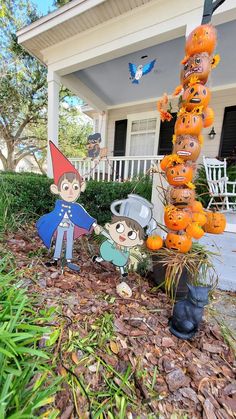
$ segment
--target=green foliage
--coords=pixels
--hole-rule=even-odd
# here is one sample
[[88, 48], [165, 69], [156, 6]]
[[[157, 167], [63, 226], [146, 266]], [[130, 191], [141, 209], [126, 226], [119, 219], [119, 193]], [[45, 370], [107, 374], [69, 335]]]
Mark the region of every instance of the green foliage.
[[55, 200], [49, 190], [51, 182], [46, 176], [30, 173], [2, 173], [0, 176], [0, 186], [1, 190], [0, 201], [0, 229], [7, 229], [15, 227], [17, 222], [20, 223], [31, 219], [35, 219], [46, 212], [52, 210]]
[[[203, 165], [200, 165], [199, 170], [198, 168], [197, 174], [195, 180], [196, 189], [197, 199], [201, 201], [204, 207], [206, 208], [210, 200], [209, 190], [207, 182], [206, 177], [205, 169]], [[227, 175], [229, 179], [229, 181], [235, 181], [236, 179], [236, 165], [232, 165], [228, 167], [227, 168]], [[228, 191], [230, 192], [230, 187], [229, 185]]]
[[[52, 180], [48, 179], [46, 176], [32, 173], [16, 173], [2, 172], [0, 175], [0, 188], [1, 192], [0, 199], [0, 231], [6, 229], [15, 228], [17, 223], [21, 223], [31, 219], [36, 220], [40, 216], [51, 211], [53, 209], [56, 198], [50, 192], [50, 187]], [[111, 202], [117, 199], [126, 198], [128, 194], [133, 193], [139, 194], [149, 200], [151, 199], [151, 192], [152, 186], [151, 181], [147, 176], [141, 180], [139, 179], [129, 182], [120, 183], [116, 182], [105, 182], [89, 181], [85, 192], [81, 194], [79, 201], [94, 218], [96, 218], [101, 225], [109, 221], [111, 217], [110, 206]]]
[[[0, 75], [1, 79], [0, 92], [0, 107], [1, 111], [0, 126], [0, 160], [5, 170], [15, 170], [17, 165], [24, 157], [32, 156], [42, 172], [46, 154], [47, 134], [46, 130], [47, 122], [47, 69], [37, 60], [26, 52], [17, 42], [16, 31], [22, 27], [31, 23], [40, 17], [35, 5], [28, 0], [1, 0], [0, 11], [4, 17], [0, 21], [0, 36], [3, 48], [0, 53]], [[62, 151], [72, 157], [84, 155], [86, 138], [91, 132], [92, 128], [88, 118], [84, 117], [77, 105], [81, 102], [69, 90], [62, 87], [60, 91], [60, 99], [59, 138], [62, 145]]]
[[59, 7], [61, 7], [70, 2], [72, 0], [54, 0], [54, 6]]
[[102, 182], [92, 181], [92, 180], [87, 183], [87, 187], [85, 193], [81, 194], [79, 201], [86, 209], [90, 214], [98, 220], [98, 223], [103, 225], [111, 219], [111, 215], [110, 206], [113, 201], [119, 199], [127, 198], [127, 194], [134, 193], [140, 195], [149, 200], [151, 199], [151, 193], [152, 185], [150, 180], [147, 176], [141, 180], [137, 179], [130, 182], [125, 182], [121, 183], [115, 182]]
[[0, 369], [1, 373], [0, 378], [0, 419], [6, 419], [35, 418], [40, 416], [39, 411], [43, 406], [52, 405], [54, 399], [54, 395], [58, 389], [59, 380], [55, 377], [49, 365], [50, 357], [50, 350], [46, 351], [38, 348], [39, 341], [47, 334], [53, 342], [52, 335], [56, 332], [50, 328], [42, 326], [43, 322], [48, 324], [53, 321], [52, 311], [44, 311], [44, 313], [38, 313], [34, 310], [31, 302], [27, 296], [25, 291], [20, 287], [13, 273], [6, 273], [8, 263], [6, 257], [0, 261], [0, 304], [1, 308], [0, 321]]

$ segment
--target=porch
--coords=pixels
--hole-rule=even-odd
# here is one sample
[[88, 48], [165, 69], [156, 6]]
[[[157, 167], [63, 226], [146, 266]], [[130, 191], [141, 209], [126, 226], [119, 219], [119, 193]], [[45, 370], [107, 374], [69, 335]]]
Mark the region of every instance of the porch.
[[158, 166], [163, 157], [164, 156], [119, 156], [118, 157], [110, 156], [96, 159], [88, 158], [70, 158], [70, 160], [85, 180], [108, 181], [116, 181], [121, 182], [131, 180], [138, 177], [147, 176], [151, 178], [153, 177], [153, 173], [152, 169]]
[[[48, 138], [58, 145], [58, 113], [60, 84], [64, 85], [88, 104], [86, 112], [94, 119], [94, 130], [100, 132], [102, 140], [101, 147], [107, 147], [109, 159], [113, 158], [110, 170], [107, 162], [101, 160], [93, 175], [100, 178], [113, 177], [120, 179], [132, 176], [145, 170], [145, 162], [138, 157], [152, 158], [169, 152], [171, 138], [162, 136], [163, 128], [156, 110], [156, 100], [166, 91], [170, 93], [178, 83], [179, 63], [184, 53], [184, 38], [201, 20], [203, 8], [203, 0], [179, 1], [169, 0], [168, 5], [159, 0], [130, 0], [118, 3], [112, 0], [74, 0], [57, 10], [42, 18], [18, 32], [18, 42], [48, 67]], [[215, 138], [212, 142], [208, 136], [209, 129], [204, 132], [205, 142], [202, 153], [214, 157], [220, 153], [222, 140], [221, 136], [225, 107], [235, 105], [236, 83], [236, 61], [233, 57], [234, 52], [230, 47], [231, 41], [236, 35], [236, 6], [234, 0], [229, 0], [219, 7], [213, 17], [213, 23], [217, 26], [219, 37], [217, 51], [222, 57], [221, 65], [214, 72], [212, 106], [215, 112]], [[155, 67], [150, 74], [143, 76], [138, 84], [133, 84], [129, 72], [129, 63], [144, 65], [156, 58]], [[116, 141], [116, 124], [119, 120], [126, 124], [126, 129], [123, 133], [122, 148]], [[84, 174], [90, 173], [93, 163], [88, 161], [86, 164], [77, 160]], [[143, 120], [147, 127], [144, 131], [132, 131], [136, 124], [140, 125]], [[52, 176], [50, 157], [48, 154], [48, 175]], [[119, 165], [120, 156], [128, 158]], [[173, 113], [176, 109], [176, 102], [172, 100]], [[148, 125], [150, 121], [151, 126], [150, 131]]]

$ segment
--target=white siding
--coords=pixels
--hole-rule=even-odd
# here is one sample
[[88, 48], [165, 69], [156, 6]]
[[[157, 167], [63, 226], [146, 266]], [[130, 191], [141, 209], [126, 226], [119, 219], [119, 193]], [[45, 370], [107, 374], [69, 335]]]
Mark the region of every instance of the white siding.
[[[223, 90], [212, 92], [212, 98], [210, 106], [212, 107], [215, 113], [215, 117], [214, 126], [216, 134], [214, 140], [210, 140], [208, 136], [211, 127], [203, 130], [204, 140], [204, 146], [203, 144], [201, 155], [198, 162], [202, 162], [202, 155], [213, 157], [217, 156], [219, 152], [220, 141], [225, 107], [230, 106], [236, 105], [236, 88], [232, 88]], [[115, 121], [125, 119], [127, 119], [129, 114], [139, 113], [151, 111], [156, 111], [156, 102], [150, 102], [146, 103], [119, 108], [110, 110], [108, 113], [107, 140], [108, 154], [113, 156], [114, 141], [115, 125]], [[175, 106], [173, 106], [173, 111], [176, 111]]]

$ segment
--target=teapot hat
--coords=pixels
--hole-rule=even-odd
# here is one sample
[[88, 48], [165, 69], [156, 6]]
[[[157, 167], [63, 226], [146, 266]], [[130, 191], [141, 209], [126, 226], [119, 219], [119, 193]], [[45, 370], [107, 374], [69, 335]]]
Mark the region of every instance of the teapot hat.
[[[111, 212], [115, 215], [129, 218], [137, 222], [143, 229], [147, 227], [147, 235], [158, 226], [152, 215], [153, 204], [144, 198], [138, 195], [134, 194], [129, 194], [127, 199], [119, 200], [114, 201], [111, 205]], [[119, 205], [119, 211], [116, 210]]]

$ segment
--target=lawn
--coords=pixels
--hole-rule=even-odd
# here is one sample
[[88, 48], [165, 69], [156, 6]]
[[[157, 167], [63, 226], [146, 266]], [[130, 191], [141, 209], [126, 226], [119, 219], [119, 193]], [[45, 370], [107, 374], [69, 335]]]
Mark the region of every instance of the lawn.
[[2, 407], [0, 418], [77, 418], [173, 418], [232, 418], [235, 407], [235, 337], [224, 325], [215, 321], [214, 299], [210, 305], [198, 334], [190, 341], [181, 341], [171, 335], [168, 329], [168, 319], [171, 314], [172, 305], [167, 296], [154, 288], [151, 281], [134, 273], [130, 274], [129, 279], [134, 294], [131, 299], [121, 299], [116, 293], [116, 285], [120, 275], [111, 266], [92, 264], [91, 257], [96, 251], [97, 244], [90, 238], [79, 241], [76, 246], [76, 253], [82, 271], [76, 275], [66, 270], [45, 267], [44, 262], [49, 256], [39, 240], [33, 225], [29, 225], [13, 233], [8, 233], [0, 245], [4, 262], [1, 273], [1, 307], [3, 315], [3, 331], [11, 333], [8, 344], [3, 333], [0, 345], [0, 353], [4, 363], [4, 375], [0, 380]]

